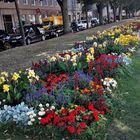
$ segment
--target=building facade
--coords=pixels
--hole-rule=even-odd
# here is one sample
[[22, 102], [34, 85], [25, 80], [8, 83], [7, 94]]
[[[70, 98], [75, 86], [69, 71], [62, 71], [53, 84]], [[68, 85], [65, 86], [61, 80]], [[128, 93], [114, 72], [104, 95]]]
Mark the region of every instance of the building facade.
[[[21, 18], [23, 22], [23, 23], [27, 24], [34, 23], [40, 23], [42, 22], [42, 18], [49, 17], [49, 16], [58, 15], [60, 12], [61, 11], [59, 6], [57, 2], [57, 0], [41, 0], [43, 1], [37, 0], [18, 0], [19, 7], [20, 11]], [[8, 33], [12, 32], [12, 28], [18, 26], [18, 22], [17, 15], [14, 3], [10, 3], [0, 2], [0, 29], [5, 29]]]
[[68, 10], [69, 22], [73, 22], [71, 21], [75, 20], [77, 21], [81, 19], [82, 13], [82, 5], [79, 3], [77, 3], [77, 0], [68, 0]]

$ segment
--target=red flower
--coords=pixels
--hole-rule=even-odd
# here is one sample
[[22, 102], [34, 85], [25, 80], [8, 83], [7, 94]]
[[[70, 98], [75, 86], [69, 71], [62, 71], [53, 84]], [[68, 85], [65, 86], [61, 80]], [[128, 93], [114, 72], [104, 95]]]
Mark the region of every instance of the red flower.
[[86, 129], [87, 126], [85, 122], [81, 122], [79, 125], [80, 128], [85, 129]]
[[85, 120], [91, 120], [91, 116], [90, 115], [86, 115], [82, 118]]
[[75, 73], [75, 90], [78, 90], [78, 84], [79, 78], [77, 70]]
[[75, 133], [75, 128], [72, 126], [67, 126], [67, 130], [71, 133]]
[[64, 122], [60, 122], [59, 121], [58, 126], [62, 127], [66, 124]]
[[85, 110], [85, 108], [83, 107], [78, 106], [77, 105], [76, 110], [80, 112], [84, 112]]
[[78, 128], [76, 131], [78, 134], [81, 133], [81, 128]]
[[66, 108], [62, 109], [61, 108], [61, 112], [64, 116], [65, 115], [68, 113], [68, 109], [64, 109]]
[[93, 115], [96, 121], [99, 121], [100, 119], [98, 115], [100, 114], [96, 111], [92, 113], [94, 114]]

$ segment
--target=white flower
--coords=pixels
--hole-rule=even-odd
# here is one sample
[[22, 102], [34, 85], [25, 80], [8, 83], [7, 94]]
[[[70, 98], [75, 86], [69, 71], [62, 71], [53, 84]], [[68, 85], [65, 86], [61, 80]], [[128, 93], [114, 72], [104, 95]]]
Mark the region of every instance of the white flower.
[[39, 117], [38, 116], [38, 120], [41, 120], [43, 118]]
[[1, 101], [6, 102], [6, 100], [4, 99]]
[[28, 121], [28, 125], [32, 125], [34, 124], [30, 121]]
[[32, 115], [29, 116], [31, 119], [35, 117]]
[[36, 74], [35, 78], [38, 82], [39, 79], [39, 76], [37, 75]]
[[31, 113], [32, 112], [28, 112], [25, 114], [29, 116]]
[[41, 116], [45, 115], [45, 111], [40, 111], [39, 110], [38, 115]]
[[93, 45], [93, 47], [97, 47], [98, 46], [97, 42], [94, 42]]
[[39, 104], [39, 107], [42, 108], [44, 106], [41, 104]]
[[36, 117], [36, 114], [34, 112], [33, 117]]
[[49, 107], [49, 103], [46, 103], [46, 107]]
[[42, 108], [39, 109], [42, 111], [46, 110], [42, 107]]
[[36, 120], [33, 118], [29, 121], [34, 122]]
[[51, 106], [51, 110], [54, 110], [55, 108], [55, 106]]

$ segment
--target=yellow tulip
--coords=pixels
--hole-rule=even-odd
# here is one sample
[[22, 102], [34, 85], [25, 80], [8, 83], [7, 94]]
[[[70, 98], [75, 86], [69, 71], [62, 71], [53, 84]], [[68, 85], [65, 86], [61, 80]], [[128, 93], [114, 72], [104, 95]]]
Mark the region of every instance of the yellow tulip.
[[6, 84], [4, 85], [3, 86], [3, 92], [9, 92], [10, 88], [11, 87], [7, 84]]
[[0, 84], [3, 84], [6, 80], [4, 79], [6, 78], [2, 76], [1, 78], [0, 76]]
[[19, 74], [15, 72], [12, 77], [13, 82], [14, 81], [17, 81], [20, 77], [20, 75]]

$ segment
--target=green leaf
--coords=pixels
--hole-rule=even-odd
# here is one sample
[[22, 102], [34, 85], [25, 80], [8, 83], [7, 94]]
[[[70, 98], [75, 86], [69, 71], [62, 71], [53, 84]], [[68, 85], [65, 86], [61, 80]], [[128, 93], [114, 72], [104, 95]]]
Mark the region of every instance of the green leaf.
[[16, 100], [20, 100], [22, 96], [21, 93], [17, 93], [15, 97]]
[[7, 101], [11, 103], [12, 101], [10, 93], [7, 93]]

